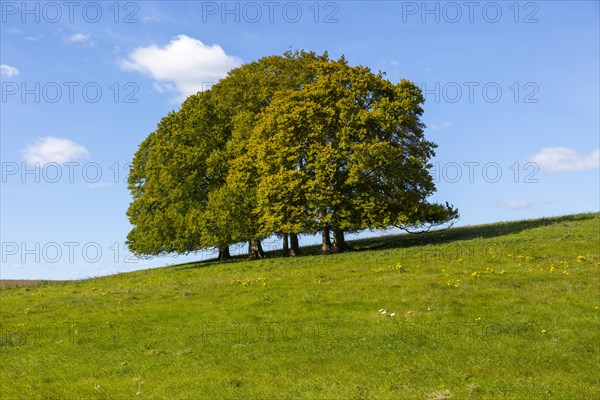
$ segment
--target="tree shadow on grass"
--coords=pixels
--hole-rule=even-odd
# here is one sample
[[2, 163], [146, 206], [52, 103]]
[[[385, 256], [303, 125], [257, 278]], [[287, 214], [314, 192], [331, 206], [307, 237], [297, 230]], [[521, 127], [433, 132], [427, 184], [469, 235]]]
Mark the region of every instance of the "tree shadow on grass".
[[[416, 234], [399, 234], [348, 241], [354, 252], [391, 249], [442, 244], [477, 239], [482, 239], [505, 236], [540, 227], [563, 223], [587, 220], [596, 218], [599, 213], [586, 213], [556, 217], [552, 217], [530, 220], [515, 221], [473, 226], [458, 227]], [[248, 260], [247, 256], [243, 254], [234, 256], [228, 261], [219, 261], [214, 259], [180, 264], [172, 266], [178, 270], [193, 268], [207, 267]], [[301, 251], [302, 256], [321, 255], [320, 245], [302, 246]], [[284, 258], [281, 250], [266, 251], [267, 258]]]
[[418, 234], [404, 234], [394, 235], [372, 238], [360, 239], [350, 243], [356, 251], [372, 250], [377, 250], [441, 244], [477, 239], [484, 239], [509, 235], [540, 227], [563, 223], [594, 219], [598, 214], [590, 213], [585, 214], [580, 214], [556, 217], [552, 217], [530, 220], [515, 221], [473, 226], [459, 227]]

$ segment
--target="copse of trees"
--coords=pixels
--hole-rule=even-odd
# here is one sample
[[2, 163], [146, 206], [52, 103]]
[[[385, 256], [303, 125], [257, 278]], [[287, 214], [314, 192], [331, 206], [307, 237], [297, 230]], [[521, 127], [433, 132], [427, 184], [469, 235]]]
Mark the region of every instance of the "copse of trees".
[[133, 227], [127, 238], [128, 247], [137, 255], [157, 255], [171, 253], [187, 253], [207, 248], [218, 248], [220, 259], [229, 258], [229, 245], [248, 242], [250, 258], [264, 257], [261, 240], [274, 234], [281, 236], [285, 255], [299, 255], [298, 235], [322, 233], [322, 252], [340, 252], [349, 250], [343, 234], [360, 230], [397, 227], [420, 229], [449, 222], [459, 216], [453, 206], [426, 202], [435, 189], [429, 169], [436, 145], [425, 139], [421, 121], [424, 99], [419, 88], [407, 80], [394, 84], [365, 67], [351, 67], [344, 58], [332, 60], [326, 54], [298, 51], [263, 58], [235, 69], [210, 89], [190, 96], [178, 111], [169, 113], [141, 144], [134, 157], [128, 181], [133, 200], [127, 214]]

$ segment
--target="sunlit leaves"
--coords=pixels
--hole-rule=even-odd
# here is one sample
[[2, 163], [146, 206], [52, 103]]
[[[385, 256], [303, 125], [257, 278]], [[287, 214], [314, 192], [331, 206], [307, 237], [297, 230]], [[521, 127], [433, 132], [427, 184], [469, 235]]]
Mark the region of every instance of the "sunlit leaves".
[[367, 68], [349, 66], [345, 59], [330, 60], [326, 53], [289, 52], [281, 56], [269, 56], [235, 69], [209, 90], [189, 97], [178, 111], [168, 114], [141, 145], [134, 158], [128, 184], [134, 199], [127, 213], [133, 228], [128, 237], [129, 247], [138, 254], [184, 253], [210, 247], [222, 248], [235, 243], [263, 238], [274, 234], [299, 234], [333, 230], [334, 238], [343, 239], [343, 232], [397, 226], [404, 228], [446, 222], [457, 215], [449, 205], [427, 204], [427, 199], [435, 190], [427, 162], [434, 154], [435, 145], [424, 138], [423, 125], [420, 121], [424, 99], [419, 88], [405, 79], [395, 85]]

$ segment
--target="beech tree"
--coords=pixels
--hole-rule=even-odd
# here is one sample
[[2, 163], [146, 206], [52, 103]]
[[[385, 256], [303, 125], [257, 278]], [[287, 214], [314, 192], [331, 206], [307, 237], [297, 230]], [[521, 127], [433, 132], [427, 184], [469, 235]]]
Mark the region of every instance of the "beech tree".
[[[228, 137], [221, 127], [211, 105], [211, 93], [207, 91], [189, 97], [183, 104], [179, 111], [170, 113], [161, 120], [156, 130], [143, 141], [134, 157], [128, 178], [128, 185], [133, 198], [127, 213], [133, 227], [127, 238], [127, 245], [136, 255], [158, 255], [172, 253], [187, 253], [203, 249], [202, 242], [201, 220], [211, 192], [223, 184], [225, 176], [219, 154], [227, 143]], [[228, 246], [218, 247], [221, 259], [229, 256]]]
[[[379, 228], [420, 226], [447, 222], [458, 215], [450, 205], [429, 204], [426, 200], [435, 190], [428, 161], [434, 154], [435, 144], [424, 139], [424, 126], [420, 121], [424, 99], [419, 88], [406, 79], [395, 85], [386, 80], [382, 74], [374, 74], [366, 67], [350, 67], [343, 58], [337, 61], [316, 61], [313, 68], [316, 72], [315, 79], [300, 90], [281, 93], [263, 112], [250, 142], [261, 180], [258, 191], [261, 222], [267, 231], [300, 232], [322, 231], [323, 237], [322, 251], [341, 252], [349, 249], [344, 237], [344, 232]], [[329, 239], [333, 231], [333, 244]]]
[[128, 184], [134, 198], [127, 213], [133, 226], [126, 243], [137, 254], [185, 253], [205, 248], [218, 248], [221, 259], [229, 256], [229, 245], [247, 241], [251, 259], [265, 256], [259, 241], [274, 234], [284, 238], [284, 253], [299, 255], [298, 235], [321, 232], [323, 252], [340, 252], [349, 250], [344, 233], [370, 229], [397, 227], [408, 230], [445, 223], [457, 217], [457, 211], [448, 204], [431, 204], [426, 199], [436, 190], [429, 169], [436, 145], [424, 138], [424, 126], [420, 121], [424, 99], [419, 88], [407, 80], [394, 84], [365, 67], [351, 67], [344, 58], [331, 61], [326, 53], [322, 55], [302, 51], [266, 57], [235, 69], [209, 90], [189, 97], [179, 110], [166, 115], [135, 153]]
[[[262, 230], [253, 216], [256, 200], [254, 195], [256, 178], [252, 162], [244, 162], [246, 146], [256, 118], [282, 88], [299, 90], [312, 74], [307, 66], [314, 60], [328, 58], [327, 54], [321, 55], [304, 51], [266, 57], [233, 70], [210, 90], [190, 96], [178, 111], [171, 113], [162, 119], [157, 128], [140, 146], [134, 157], [129, 178], [129, 186], [133, 199], [127, 214], [133, 227], [126, 240], [130, 249], [138, 255], [154, 255], [170, 253], [186, 253], [212, 247], [219, 249], [219, 259], [229, 257], [228, 245], [248, 240], [251, 257], [264, 256], [260, 243]], [[292, 237], [292, 247], [298, 253], [297, 237]], [[230, 172], [231, 165], [238, 166]]]

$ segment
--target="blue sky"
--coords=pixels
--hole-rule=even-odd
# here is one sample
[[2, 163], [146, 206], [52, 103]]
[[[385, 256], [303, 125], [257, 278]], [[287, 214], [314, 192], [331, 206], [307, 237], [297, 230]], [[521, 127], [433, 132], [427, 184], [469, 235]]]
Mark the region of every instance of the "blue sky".
[[[362, 1], [340, 2], [173, 2], [1, 2], [1, 157], [2, 161], [1, 212], [2, 259], [0, 274], [3, 279], [69, 279], [108, 274], [211, 257], [209, 253], [145, 260], [134, 259], [123, 246], [130, 227], [125, 215], [130, 199], [125, 182], [128, 164], [141, 141], [155, 128], [160, 118], [179, 106], [186, 95], [209, 87], [236, 65], [291, 49], [327, 51], [334, 57], [345, 55], [350, 63], [385, 72], [393, 83], [407, 77], [422, 87], [426, 96], [424, 122], [428, 125], [427, 137], [439, 145], [433, 164], [438, 190], [433, 200], [452, 202], [460, 211], [462, 225], [599, 210], [599, 98], [599, 2], [595, 1], [487, 2], [394, 2]], [[303, 243], [315, 242], [315, 237], [305, 237]]]

